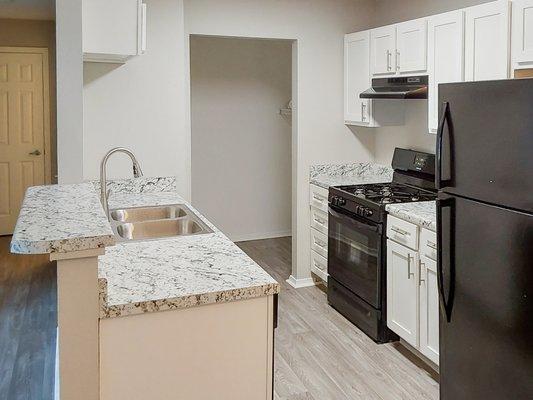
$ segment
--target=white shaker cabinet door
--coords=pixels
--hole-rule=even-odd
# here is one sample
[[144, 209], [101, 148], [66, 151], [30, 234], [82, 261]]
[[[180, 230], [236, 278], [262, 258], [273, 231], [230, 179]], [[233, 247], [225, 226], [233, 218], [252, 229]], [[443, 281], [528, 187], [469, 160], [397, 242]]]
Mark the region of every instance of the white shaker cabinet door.
[[470, 81], [505, 79], [509, 77], [510, 21], [510, 3], [506, 0], [500, 0], [465, 9], [465, 80]]
[[365, 31], [346, 35], [344, 43], [344, 60], [345, 106], [345, 116], [344, 118], [346, 123], [361, 125], [368, 125], [370, 119], [369, 112], [369, 100], [359, 98], [360, 93], [366, 90], [371, 86], [370, 79], [370, 31]]
[[371, 41], [370, 45], [371, 57], [371, 71], [373, 75], [394, 75], [395, 71], [394, 67], [395, 63], [396, 37], [396, 26], [394, 25], [371, 29]]
[[533, 67], [533, 0], [514, 0], [512, 3], [512, 48], [513, 68], [516, 69], [529, 68]]
[[417, 252], [410, 249], [390, 240], [387, 240], [387, 326], [414, 347], [418, 347], [418, 281]]
[[427, 21], [425, 18], [405, 22], [397, 24], [396, 32], [397, 40], [395, 63], [396, 71], [401, 74], [421, 73], [427, 70]]
[[426, 257], [420, 256], [420, 276], [419, 280], [420, 300], [420, 340], [419, 351], [435, 363], [439, 365], [439, 297], [438, 290], [436, 262]]
[[459, 82], [464, 81], [464, 14], [462, 10], [458, 10], [430, 17], [428, 23], [428, 65], [429, 79], [428, 102], [428, 124], [429, 132], [436, 133], [438, 122], [438, 85], [442, 83]]

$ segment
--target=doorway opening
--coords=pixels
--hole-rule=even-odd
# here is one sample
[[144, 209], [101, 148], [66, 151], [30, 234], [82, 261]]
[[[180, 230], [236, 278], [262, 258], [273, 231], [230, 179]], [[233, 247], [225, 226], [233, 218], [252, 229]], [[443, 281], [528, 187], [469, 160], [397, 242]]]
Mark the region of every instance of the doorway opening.
[[24, 8], [19, 14], [15, 4], [10, 3], [11, 7], [0, 7], [0, 86], [0, 235], [8, 235], [12, 234], [26, 189], [31, 186], [55, 183], [57, 171], [56, 153], [55, 70], [55, 21], [47, 18], [53, 18], [53, 8], [36, 9], [34, 14]]
[[295, 41], [290, 40], [260, 39], [190, 35], [191, 132], [191, 196], [193, 204], [197, 207], [234, 242], [291, 236], [293, 232], [293, 153], [295, 136], [293, 118], [293, 57]]

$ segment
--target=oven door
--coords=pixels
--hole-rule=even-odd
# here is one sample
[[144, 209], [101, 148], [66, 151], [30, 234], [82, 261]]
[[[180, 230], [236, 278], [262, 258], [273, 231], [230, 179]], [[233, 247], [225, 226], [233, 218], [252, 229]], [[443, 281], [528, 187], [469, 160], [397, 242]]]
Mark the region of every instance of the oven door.
[[328, 272], [334, 279], [375, 308], [381, 308], [381, 284], [382, 228], [380, 224], [369, 221], [330, 206], [329, 211], [328, 246]]

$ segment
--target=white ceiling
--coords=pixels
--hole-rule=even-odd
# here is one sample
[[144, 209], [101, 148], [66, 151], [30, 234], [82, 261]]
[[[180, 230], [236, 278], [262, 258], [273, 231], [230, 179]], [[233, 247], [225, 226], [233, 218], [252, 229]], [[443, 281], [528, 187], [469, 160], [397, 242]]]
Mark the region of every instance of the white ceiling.
[[51, 20], [55, 20], [55, 0], [0, 0], [0, 18], [21, 19], [28, 19]]

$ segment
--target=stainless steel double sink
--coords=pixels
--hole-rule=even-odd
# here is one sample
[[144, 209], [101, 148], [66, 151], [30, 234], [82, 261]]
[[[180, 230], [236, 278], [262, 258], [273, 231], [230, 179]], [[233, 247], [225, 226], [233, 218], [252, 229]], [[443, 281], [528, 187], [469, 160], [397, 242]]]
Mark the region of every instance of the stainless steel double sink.
[[190, 208], [183, 204], [175, 204], [173, 205], [142, 207], [123, 208], [111, 210], [109, 214], [110, 218], [110, 222], [116, 237], [120, 241], [134, 241], [149, 240], [168, 237], [184, 236], [211, 233], [213, 232]]

